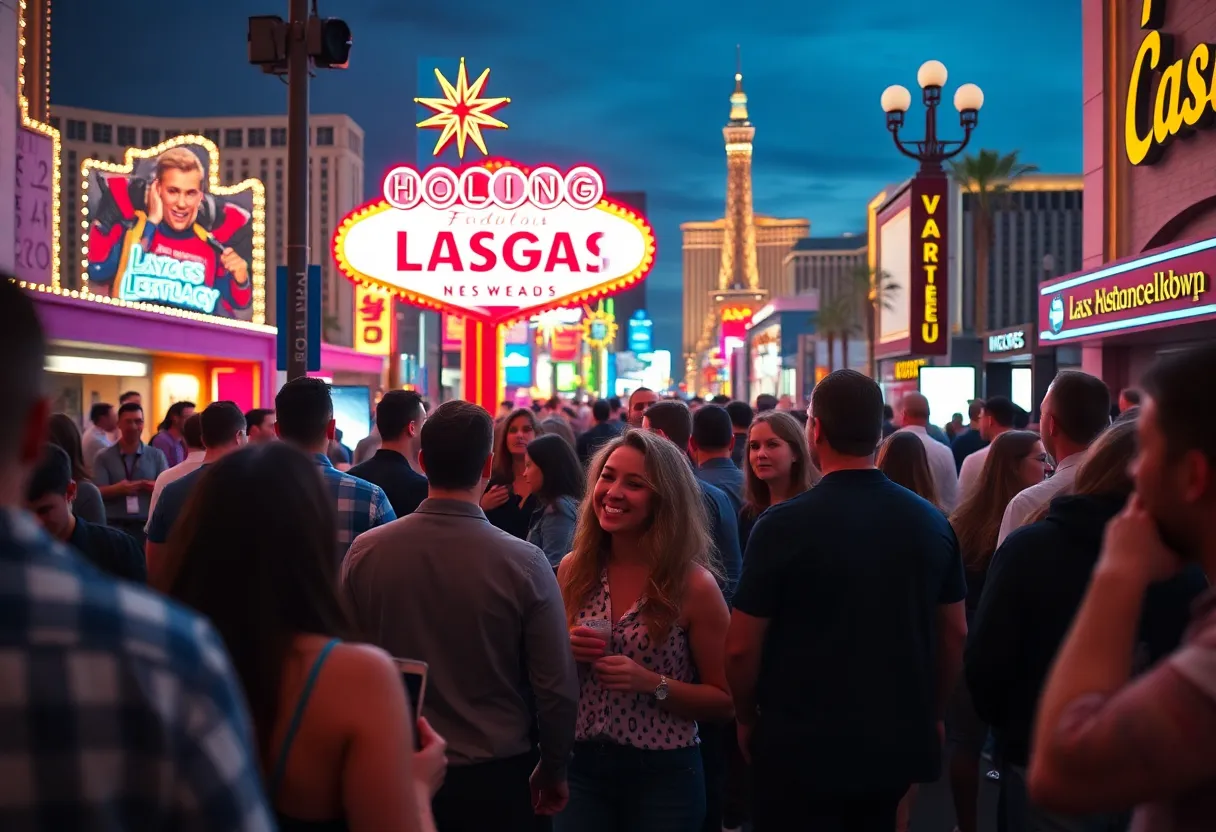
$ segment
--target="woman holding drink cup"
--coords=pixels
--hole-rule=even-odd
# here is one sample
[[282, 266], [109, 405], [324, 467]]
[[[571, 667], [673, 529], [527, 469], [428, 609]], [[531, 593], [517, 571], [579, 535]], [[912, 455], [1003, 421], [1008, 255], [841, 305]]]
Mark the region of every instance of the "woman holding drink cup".
[[583, 502], [573, 548], [557, 570], [571, 629], [571, 647], [579, 665], [580, 695], [575, 752], [569, 773], [570, 802], [554, 820], [554, 832], [699, 832], [705, 817], [705, 790], [696, 720], [728, 721], [734, 714], [724, 670], [724, 643], [729, 613], [715, 577], [705, 507], [687, 459], [677, 447], [659, 435], [631, 430], [607, 444], [594, 458], [589, 476], [590, 494]]

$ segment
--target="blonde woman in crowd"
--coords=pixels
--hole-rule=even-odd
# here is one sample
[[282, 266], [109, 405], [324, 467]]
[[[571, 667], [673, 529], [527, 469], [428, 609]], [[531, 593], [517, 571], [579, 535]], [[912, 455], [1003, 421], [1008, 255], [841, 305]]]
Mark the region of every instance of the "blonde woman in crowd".
[[697, 720], [726, 721], [734, 716], [724, 668], [724, 643], [730, 616], [715, 576], [707, 518], [701, 494], [684, 453], [661, 435], [633, 430], [608, 443], [594, 458], [572, 550], [557, 570], [571, 630], [571, 648], [579, 665], [580, 695], [575, 752], [569, 773], [570, 805], [554, 819], [554, 832], [700, 832], [705, 816], [705, 789]]

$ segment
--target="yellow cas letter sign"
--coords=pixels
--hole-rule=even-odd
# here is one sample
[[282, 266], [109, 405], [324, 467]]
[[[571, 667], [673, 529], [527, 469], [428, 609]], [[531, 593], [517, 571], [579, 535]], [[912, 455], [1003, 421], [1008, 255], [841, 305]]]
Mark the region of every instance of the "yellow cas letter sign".
[[[1205, 43], [1197, 43], [1186, 57], [1176, 57], [1173, 37], [1160, 31], [1164, 23], [1166, 0], [1142, 0], [1141, 28], [1147, 31], [1134, 58], [1126, 98], [1124, 125], [1126, 155], [1132, 165], [1150, 165], [1159, 160], [1166, 149], [1177, 137], [1189, 135], [1193, 130], [1210, 126], [1216, 113], [1216, 49]], [[1154, 94], [1153, 85], [1155, 73], [1161, 75]]]
[[391, 355], [391, 333], [393, 304], [391, 295], [362, 284], [355, 284], [354, 312], [355, 322], [354, 347], [358, 352], [376, 355]]

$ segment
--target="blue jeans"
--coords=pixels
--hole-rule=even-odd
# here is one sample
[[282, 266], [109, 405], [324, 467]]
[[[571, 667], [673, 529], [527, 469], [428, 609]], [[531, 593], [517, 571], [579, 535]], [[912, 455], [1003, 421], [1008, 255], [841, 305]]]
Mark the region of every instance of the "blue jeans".
[[697, 746], [673, 750], [644, 750], [616, 744], [581, 742], [576, 744], [569, 774], [570, 799], [566, 809], [554, 818], [554, 832], [700, 832], [704, 820], [706, 794], [701, 754]]

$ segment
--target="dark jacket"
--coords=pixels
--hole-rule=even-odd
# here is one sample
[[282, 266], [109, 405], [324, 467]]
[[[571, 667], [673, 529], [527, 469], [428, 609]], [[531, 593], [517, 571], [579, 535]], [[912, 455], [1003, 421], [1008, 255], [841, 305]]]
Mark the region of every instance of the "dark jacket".
[[139, 583], [146, 583], [147, 573], [145, 556], [138, 542], [131, 536], [121, 530], [91, 523], [77, 516], [74, 531], [66, 542], [95, 566], [115, 577]]
[[379, 448], [371, 458], [350, 469], [348, 473], [380, 487], [385, 493], [397, 517], [403, 517], [413, 513], [428, 495], [428, 479], [414, 470], [404, 456], [397, 451]]
[[587, 466], [598, 449], [622, 433], [621, 423], [611, 420], [596, 424], [586, 431], [579, 435], [576, 441], [576, 452], [583, 465]]
[[[966, 679], [977, 714], [992, 726], [1008, 763], [1026, 765], [1036, 706], [1048, 671], [1082, 601], [1100, 553], [1105, 525], [1124, 507], [1125, 495], [1058, 497], [1044, 519], [1011, 533], [993, 560], [966, 648], [964, 667]], [[1172, 580], [1152, 585], [1147, 593], [1141, 619], [1135, 671], [1141, 672], [1177, 647], [1188, 624], [1191, 602], [1206, 589], [1207, 581], [1198, 567], [1189, 567]]]

